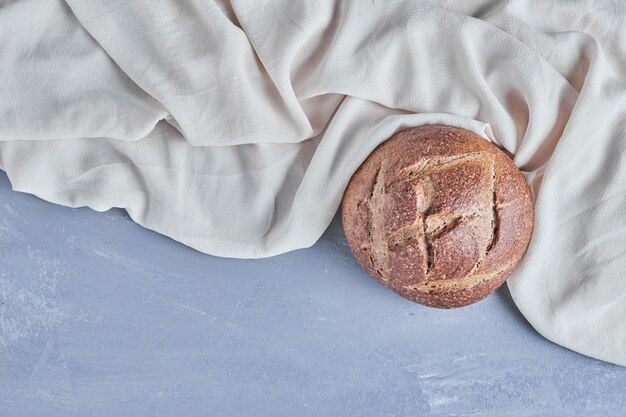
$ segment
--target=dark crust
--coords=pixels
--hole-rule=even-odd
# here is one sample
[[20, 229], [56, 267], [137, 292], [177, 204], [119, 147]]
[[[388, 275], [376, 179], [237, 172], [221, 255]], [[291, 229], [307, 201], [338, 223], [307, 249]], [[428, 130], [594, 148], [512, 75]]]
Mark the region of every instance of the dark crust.
[[360, 265], [377, 280], [406, 298], [431, 307], [444, 308], [460, 307], [479, 301], [497, 289], [505, 280], [525, 253], [532, 233], [534, 214], [530, 191], [524, 178], [508, 156], [495, 145], [473, 133], [459, 128], [439, 125], [426, 125], [400, 132], [378, 146], [355, 172], [344, 194], [342, 206], [342, 219], [347, 240]]

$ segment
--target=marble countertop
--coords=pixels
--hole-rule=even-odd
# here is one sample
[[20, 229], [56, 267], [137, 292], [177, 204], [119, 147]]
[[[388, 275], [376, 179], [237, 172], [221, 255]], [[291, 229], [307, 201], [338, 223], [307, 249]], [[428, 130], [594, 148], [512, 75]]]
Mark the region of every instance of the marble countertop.
[[347, 246], [339, 218], [335, 219], [320, 241], [311, 248], [263, 260], [224, 259], [202, 254], [134, 224], [121, 209], [100, 213], [87, 209], [71, 209], [50, 204], [29, 195], [13, 192], [4, 173], [0, 173], [0, 417], [77, 416], [299, 416], [623, 416], [626, 409], [626, 369], [588, 358], [546, 341], [520, 316], [505, 286], [480, 303], [457, 310], [434, 310], [409, 302], [381, 286], [358, 267]]

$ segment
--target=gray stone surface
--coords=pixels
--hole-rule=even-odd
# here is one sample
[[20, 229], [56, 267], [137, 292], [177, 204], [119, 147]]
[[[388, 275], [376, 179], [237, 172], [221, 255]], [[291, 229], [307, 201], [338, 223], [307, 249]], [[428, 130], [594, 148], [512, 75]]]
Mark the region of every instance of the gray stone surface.
[[5, 174], [0, 174], [0, 417], [74, 416], [416, 416], [622, 416], [626, 407], [626, 368], [596, 361], [553, 344], [537, 334], [517, 311], [506, 288], [470, 307], [449, 311], [429, 309], [404, 300], [368, 277], [357, 265], [348, 249], [338, 217], [315, 247], [263, 260], [233, 260], [204, 255], [136, 225], [120, 209], [102, 213], [53, 205], [28, 195], [12, 192]]

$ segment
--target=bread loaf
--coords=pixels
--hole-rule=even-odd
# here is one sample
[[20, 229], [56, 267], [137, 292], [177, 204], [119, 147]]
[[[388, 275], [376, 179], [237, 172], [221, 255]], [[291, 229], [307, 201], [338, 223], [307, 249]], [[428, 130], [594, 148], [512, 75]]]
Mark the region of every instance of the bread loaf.
[[342, 218], [347, 240], [359, 263], [366, 271], [383, 284], [406, 298], [431, 307], [446, 308], [460, 307], [479, 301], [494, 291], [502, 284], [526, 251], [533, 229], [533, 204], [527, 183], [510, 158], [495, 145], [473, 133], [462, 129], [439, 125], [427, 125], [400, 132], [377, 147], [353, 175], [345, 192], [342, 207]]

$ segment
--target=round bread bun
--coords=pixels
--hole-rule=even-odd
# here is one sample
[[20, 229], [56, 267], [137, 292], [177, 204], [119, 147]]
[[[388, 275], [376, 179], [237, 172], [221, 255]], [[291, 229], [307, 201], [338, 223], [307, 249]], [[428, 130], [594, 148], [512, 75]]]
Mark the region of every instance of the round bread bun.
[[400, 132], [377, 147], [353, 175], [345, 192], [342, 205], [342, 220], [348, 243], [361, 266], [378, 281], [406, 298], [431, 307], [442, 308], [462, 307], [480, 300], [496, 290], [506, 279], [525, 253], [532, 233], [534, 213], [529, 187], [524, 178], [508, 156], [492, 143], [471, 132], [458, 128], [440, 125], [425, 125]]

